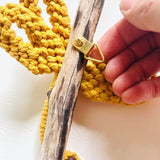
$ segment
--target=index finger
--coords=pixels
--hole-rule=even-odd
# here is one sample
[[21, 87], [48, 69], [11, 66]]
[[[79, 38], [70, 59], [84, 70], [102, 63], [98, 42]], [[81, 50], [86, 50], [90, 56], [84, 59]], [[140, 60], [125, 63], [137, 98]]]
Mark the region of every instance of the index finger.
[[[133, 26], [133, 25], [123, 18], [111, 28], [102, 36], [98, 42], [99, 47], [100, 47], [105, 59], [105, 63], [106, 62], [111, 58], [113, 57], [118, 53], [129, 46], [132, 43], [136, 40], [138, 39], [147, 33], [146, 31], [143, 31]], [[94, 58], [100, 59], [100, 57], [97, 50], [94, 50], [91, 56]]]

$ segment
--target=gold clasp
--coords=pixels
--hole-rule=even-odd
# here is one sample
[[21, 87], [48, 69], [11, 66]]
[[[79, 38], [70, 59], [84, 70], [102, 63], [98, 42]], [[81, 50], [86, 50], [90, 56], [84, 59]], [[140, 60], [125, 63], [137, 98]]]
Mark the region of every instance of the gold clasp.
[[[80, 35], [76, 37], [73, 42], [73, 46], [77, 49], [84, 54], [85, 59], [93, 61], [100, 63], [104, 62], [104, 58], [103, 54], [100, 49], [98, 45], [99, 44], [89, 42], [88, 40], [83, 37], [83, 36]], [[101, 57], [101, 60], [98, 60], [90, 57], [91, 53], [91, 51], [90, 53], [91, 49], [95, 46], [96, 46], [98, 50]]]

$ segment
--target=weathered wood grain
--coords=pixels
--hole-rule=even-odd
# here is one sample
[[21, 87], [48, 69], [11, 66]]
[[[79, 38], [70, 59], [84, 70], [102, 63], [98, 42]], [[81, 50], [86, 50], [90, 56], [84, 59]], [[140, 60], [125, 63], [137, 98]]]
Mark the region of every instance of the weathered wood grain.
[[102, 8], [104, 0], [80, 0], [79, 6], [73, 27], [70, 37], [63, 64], [54, 87], [50, 93], [49, 100], [49, 106], [48, 115], [45, 133], [43, 142], [42, 147], [42, 151], [41, 160], [62, 160], [66, 146], [67, 141], [70, 128], [72, 120], [73, 113], [79, 90], [86, 62], [82, 53], [80, 53], [74, 48], [72, 44], [74, 39], [77, 35], [83, 35], [87, 40], [92, 41], [98, 21]]

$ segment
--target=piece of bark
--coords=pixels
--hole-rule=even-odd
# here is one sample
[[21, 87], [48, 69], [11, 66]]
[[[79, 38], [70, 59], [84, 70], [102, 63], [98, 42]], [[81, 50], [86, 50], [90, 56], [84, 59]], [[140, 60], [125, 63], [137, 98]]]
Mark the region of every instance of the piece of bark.
[[75, 49], [72, 44], [74, 39], [77, 35], [83, 35], [87, 40], [92, 41], [99, 18], [104, 2], [104, 0], [80, 0], [79, 6], [75, 20], [70, 37], [68, 45], [62, 66], [56, 82], [54, 87], [51, 91], [49, 97], [49, 105], [47, 121], [45, 133], [43, 142], [42, 147], [41, 156], [41, 160], [62, 160], [64, 155], [65, 150], [69, 132], [72, 120], [73, 113], [79, 90], [82, 79], [83, 73], [85, 68], [86, 62], [82, 53]]

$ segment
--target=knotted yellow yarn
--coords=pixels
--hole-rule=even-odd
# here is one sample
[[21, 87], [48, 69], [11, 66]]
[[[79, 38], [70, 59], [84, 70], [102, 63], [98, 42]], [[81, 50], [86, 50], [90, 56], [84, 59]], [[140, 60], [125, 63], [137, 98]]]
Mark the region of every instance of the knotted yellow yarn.
[[[0, 46], [6, 50], [10, 55], [16, 59], [34, 74], [50, 73], [54, 71], [55, 75], [51, 87], [52, 88], [57, 78], [63, 59], [67, 45], [71, 29], [70, 24], [70, 19], [67, 12], [67, 8], [63, 0], [44, 0], [44, 2], [47, 6], [47, 12], [50, 16], [50, 21], [53, 27], [52, 29], [49, 28], [41, 16], [41, 10], [38, 6], [38, 0], [20, 0], [20, 5], [16, 4], [9, 3], [5, 6], [0, 6]], [[103, 72], [106, 66], [106, 63], [96, 63], [89, 60], [87, 64], [84, 72], [84, 76], [81, 85], [81, 89], [86, 96], [90, 98], [94, 101], [103, 102], [119, 103], [123, 103], [120, 97], [118, 97], [114, 94], [112, 90], [112, 86], [109, 82], [105, 80]], [[41, 144], [43, 141], [44, 133], [47, 119], [48, 109], [48, 100], [47, 98], [43, 109], [40, 127], [40, 132]], [[16, 36], [15, 31], [11, 29], [12, 23], [17, 23], [17, 27], [24, 29], [31, 43], [23, 42], [21, 37]], [[65, 159], [67, 159], [67, 155], [70, 155], [70, 152], [66, 152]]]
[[78, 155], [74, 153], [69, 151], [66, 151], [64, 158], [66, 160], [71, 160], [69, 159], [74, 160], [80, 160], [78, 156], [76, 156]]

